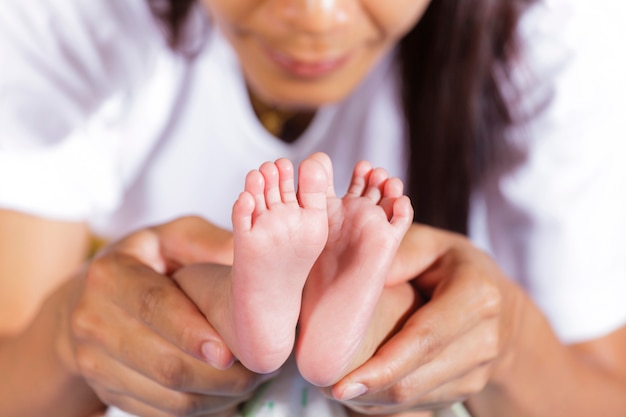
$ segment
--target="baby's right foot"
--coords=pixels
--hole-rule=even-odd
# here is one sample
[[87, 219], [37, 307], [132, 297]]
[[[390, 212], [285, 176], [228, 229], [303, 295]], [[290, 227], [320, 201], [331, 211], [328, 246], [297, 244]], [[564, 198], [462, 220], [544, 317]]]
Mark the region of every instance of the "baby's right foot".
[[315, 158], [325, 165], [330, 176], [328, 190], [329, 236], [324, 250], [313, 267], [305, 286], [296, 353], [297, 363], [302, 376], [310, 382], [319, 386], [329, 386], [356, 366], [372, 314], [380, 296], [392, 260], [402, 240], [412, 221], [413, 211], [409, 198], [402, 195], [404, 185], [398, 178], [390, 178], [383, 169], [373, 169], [369, 163], [361, 162], [355, 166], [351, 185], [346, 195], [340, 199], [335, 194], [332, 183], [332, 167], [327, 155], [316, 153]]
[[289, 160], [280, 159], [273, 163], [264, 163], [259, 170], [252, 171], [248, 174], [244, 191], [234, 205], [232, 214], [234, 241], [234, 257], [232, 273], [231, 315], [233, 319], [234, 340], [229, 345], [239, 360], [250, 370], [260, 373], [272, 372], [283, 364], [292, 351], [300, 308], [303, 286], [314, 263], [325, 245], [328, 232], [326, 191], [328, 182], [325, 166], [314, 160], [306, 160], [300, 165], [298, 195], [295, 190], [293, 167]]

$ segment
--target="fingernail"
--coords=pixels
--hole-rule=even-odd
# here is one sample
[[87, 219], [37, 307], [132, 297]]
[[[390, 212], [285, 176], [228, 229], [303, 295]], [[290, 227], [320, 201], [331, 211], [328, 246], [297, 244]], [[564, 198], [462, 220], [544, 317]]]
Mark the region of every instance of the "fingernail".
[[346, 401], [362, 395], [367, 392], [367, 388], [364, 384], [360, 383], [351, 383], [346, 386], [341, 392], [337, 399], [339, 400]]
[[208, 341], [203, 343], [201, 349], [202, 353], [205, 358], [210, 365], [218, 369], [223, 370], [228, 369], [234, 362], [234, 357], [230, 353], [226, 354], [222, 343], [214, 341]]

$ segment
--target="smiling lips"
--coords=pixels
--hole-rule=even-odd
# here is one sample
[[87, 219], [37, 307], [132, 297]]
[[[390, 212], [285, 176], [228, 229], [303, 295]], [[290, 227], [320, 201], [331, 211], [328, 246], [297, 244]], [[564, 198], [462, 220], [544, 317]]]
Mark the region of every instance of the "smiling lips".
[[269, 48], [264, 48], [268, 57], [280, 68], [289, 74], [298, 78], [311, 79], [319, 78], [329, 75], [344, 65], [348, 60], [350, 55], [346, 54], [338, 57], [309, 61], [296, 59], [284, 53], [273, 50]]

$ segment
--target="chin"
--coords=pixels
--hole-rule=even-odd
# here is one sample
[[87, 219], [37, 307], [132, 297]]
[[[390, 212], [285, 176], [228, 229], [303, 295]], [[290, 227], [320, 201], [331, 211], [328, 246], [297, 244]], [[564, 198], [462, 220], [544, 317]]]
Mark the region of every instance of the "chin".
[[322, 106], [334, 104], [343, 100], [347, 95], [324, 95], [326, 94], [296, 95], [291, 94], [289, 95], [284, 95], [276, 96], [273, 102], [282, 107], [292, 108], [298, 110], [314, 110]]
[[341, 101], [347, 97], [354, 89], [355, 85], [345, 85], [338, 86], [315, 82], [309, 83], [286, 83], [278, 89], [276, 84], [270, 85], [274, 88], [267, 88], [270, 86], [261, 84], [251, 83], [256, 94], [265, 101], [274, 105], [299, 110], [313, 110], [322, 106], [333, 104]]

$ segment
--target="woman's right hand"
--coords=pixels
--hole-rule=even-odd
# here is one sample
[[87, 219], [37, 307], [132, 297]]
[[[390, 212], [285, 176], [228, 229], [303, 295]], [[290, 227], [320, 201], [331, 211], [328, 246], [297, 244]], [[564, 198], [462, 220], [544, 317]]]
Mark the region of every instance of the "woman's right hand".
[[232, 241], [230, 233], [196, 217], [187, 217], [156, 227], [141, 230], [104, 249], [87, 267], [83, 292], [78, 296], [68, 329], [73, 346], [67, 346], [65, 358], [86, 380], [104, 402], [134, 414], [148, 417], [172, 415], [186, 416], [230, 414], [235, 406], [245, 400], [266, 377], [252, 373], [238, 363], [233, 364], [233, 356], [201, 311], [203, 306], [195, 306], [169, 276], [179, 268], [190, 263], [203, 262], [232, 264]]

